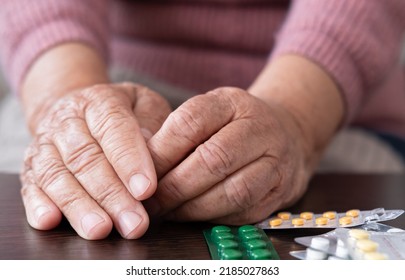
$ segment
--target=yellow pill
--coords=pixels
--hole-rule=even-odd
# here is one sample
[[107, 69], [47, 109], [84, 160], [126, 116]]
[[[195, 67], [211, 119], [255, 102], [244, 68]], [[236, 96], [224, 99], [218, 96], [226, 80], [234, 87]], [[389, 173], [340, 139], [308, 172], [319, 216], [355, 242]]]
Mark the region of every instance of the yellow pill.
[[353, 209], [351, 210], [350, 210], [346, 212], [346, 216], [349, 216], [355, 218], [359, 216], [360, 212], [358, 209]]
[[388, 257], [384, 254], [377, 252], [372, 252], [364, 254], [364, 259], [367, 260], [386, 260], [387, 258]]
[[360, 240], [365, 239], [369, 239], [370, 234], [367, 231], [359, 229], [353, 229], [349, 231], [349, 236], [355, 239]]
[[342, 225], [348, 225], [352, 223], [353, 222], [353, 218], [349, 216], [343, 216], [345, 217], [341, 217], [339, 220], [339, 224]]
[[278, 218], [279, 218], [283, 220], [289, 220], [291, 216], [291, 213], [289, 212], [280, 212], [277, 214]]
[[360, 250], [364, 252], [374, 252], [376, 251], [378, 247], [378, 243], [375, 242], [371, 240], [365, 239], [361, 240], [358, 240], [356, 243], [356, 247]]
[[306, 220], [311, 220], [313, 217], [313, 213], [311, 212], [303, 212], [300, 214], [300, 218], [302, 218]]
[[295, 219], [291, 219], [293, 220], [291, 221], [294, 226], [300, 226], [304, 225], [305, 221], [303, 218], [293, 218]]
[[315, 219], [316, 226], [317, 225], [326, 225], [328, 222], [329, 221], [328, 218], [324, 217], [319, 217]]
[[336, 212], [332, 211], [328, 211], [323, 213], [323, 217], [327, 218], [331, 220], [332, 220], [336, 218]]
[[277, 218], [270, 220], [269, 223], [271, 227], [276, 227], [282, 224], [282, 219], [278, 218]]

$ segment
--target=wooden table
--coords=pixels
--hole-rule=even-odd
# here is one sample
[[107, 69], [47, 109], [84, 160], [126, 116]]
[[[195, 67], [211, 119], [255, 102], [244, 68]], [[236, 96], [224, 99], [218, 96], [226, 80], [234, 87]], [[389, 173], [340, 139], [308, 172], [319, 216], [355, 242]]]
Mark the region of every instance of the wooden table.
[[[98, 241], [87, 241], [77, 236], [66, 220], [57, 229], [50, 231], [38, 231], [31, 228], [26, 221], [24, 210], [20, 196], [20, 184], [17, 174], [0, 174], [0, 259], [91, 259], [95, 260], [106, 259], [210, 259], [202, 231], [213, 226], [205, 223], [155, 223], [144, 237], [138, 240], [125, 240], [120, 237], [117, 232], [113, 232], [107, 239]], [[308, 191], [304, 197], [293, 207], [289, 210], [295, 213], [303, 211], [311, 211], [319, 213], [329, 210], [334, 210], [342, 212], [352, 208], [367, 210], [382, 207], [389, 209], [405, 209], [405, 175], [350, 175], [327, 174], [316, 175], [310, 183]], [[317, 229], [308, 230], [303, 229], [291, 230], [272, 230], [266, 231], [282, 259], [292, 259], [289, 251], [304, 249], [294, 242], [294, 238], [299, 236], [320, 234], [328, 231]], [[395, 227], [405, 228], [405, 214], [397, 219], [386, 223]]]

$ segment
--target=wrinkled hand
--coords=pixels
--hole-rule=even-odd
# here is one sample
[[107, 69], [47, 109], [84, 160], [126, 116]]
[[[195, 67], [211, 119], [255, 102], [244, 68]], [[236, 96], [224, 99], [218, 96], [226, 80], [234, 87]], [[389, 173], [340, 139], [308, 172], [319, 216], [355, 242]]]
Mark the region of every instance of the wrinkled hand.
[[22, 175], [22, 196], [29, 224], [36, 229], [46, 230], [56, 227], [60, 222], [63, 214], [78, 234], [87, 239], [98, 239], [106, 237], [114, 226], [124, 238], [138, 238], [148, 229], [149, 219], [141, 201], [151, 196], [156, 189], [157, 179], [152, 159], [147, 148], [146, 142], [159, 128], [171, 110], [167, 102], [157, 94], [146, 88], [138, 85], [126, 84], [107, 85], [96, 86], [71, 93], [61, 99], [49, 110], [36, 130], [33, 141], [26, 153], [25, 166]]
[[312, 170], [308, 163], [309, 149], [300, 127], [290, 113], [276, 106], [269, 105], [242, 90], [234, 88], [220, 88], [211, 92], [190, 99], [170, 115], [161, 128], [149, 141], [148, 145], [154, 161], [159, 180], [157, 191], [145, 204], [152, 215], [164, 215], [169, 219], [181, 221], [202, 220], [231, 224], [240, 224], [257, 222], [278, 209], [289, 205], [296, 201], [304, 192]]

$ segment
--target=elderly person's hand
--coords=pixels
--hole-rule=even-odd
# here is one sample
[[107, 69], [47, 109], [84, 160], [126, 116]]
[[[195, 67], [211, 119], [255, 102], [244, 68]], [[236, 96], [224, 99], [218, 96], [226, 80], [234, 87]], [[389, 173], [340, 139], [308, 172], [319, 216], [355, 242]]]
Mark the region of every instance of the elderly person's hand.
[[156, 93], [142, 86], [128, 83], [120, 84], [109, 83], [104, 64], [97, 53], [85, 45], [69, 43], [50, 50], [39, 58], [31, 68], [22, 87], [22, 98], [29, 127], [33, 136], [33, 140], [27, 151], [22, 175], [22, 196], [29, 224], [36, 229], [45, 230], [56, 227], [64, 215], [78, 234], [85, 239], [98, 239], [106, 237], [114, 226], [123, 237], [129, 239], [141, 237], [148, 228], [149, 218], [141, 202], [153, 194], [157, 185], [156, 172], [146, 142], [158, 129], [171, 111], [169, 104]]
[[240, 224], [257, 222], [278, 209], [289, 206], [302, 195], [313, 172], [322, 150], [339, 124], [342, 113], [342, 101], [335, 85], [319, 67], [304, 59], [296, 57], [283, 57], [267, 68], [251, 89], [254, 96], [243, 90], [235, 88], [219, 88], [206, 94], [194, 97], [185, 103], [170, 115], [161, 128], [148, 143], [156, 168], [159, 180], [159, 184], [155, 195], [145, 203], [151, 215], [163, 215], [167, 218], [180, 221], [201, 220], [230, 224]]
[[51, 228], [58, 224], [63, 213], [80, 236], [89, 239], [98, 239], [106, 236], [114, 225], [124, 238], [138, 238], [147, 230], [149, 222], [148, 216], [140, 202], [153, 194], [157, 184], [156, 175], [152, 160], [145, 142], [158, 130], [170, 111], [168, 104], [157, 94], [144, 87], [128, 84], [118, 84], [116, 85], [100, 85], [77, 91], [65, 96], [56, 102], [45, 116], [37, 128], [33, 142], [28, 149], [22, 176], [23, 187], [22, 194], [29, 222], [34, 228], [43, 229]]
[[171, 114], [159, 132], [150, 140], [149, 144], [160, 180], [158, 189], [153, 199], [147, 202], [153, 214], [163, 214], [169, 211], [169, 218], [179, 220], [210, 220], [222, 223], [239, 224], [257, 221], [264, 218], [270, 213], [293, 202], [304, 192], [310, 173], [307, 163], [309, 148], [303, 137], [302, 132], [292, 116], [282, 108], [267, 105], [261, 100], [240, 89], [234, 88], [219, 88], [206, 94], [192, 98]]

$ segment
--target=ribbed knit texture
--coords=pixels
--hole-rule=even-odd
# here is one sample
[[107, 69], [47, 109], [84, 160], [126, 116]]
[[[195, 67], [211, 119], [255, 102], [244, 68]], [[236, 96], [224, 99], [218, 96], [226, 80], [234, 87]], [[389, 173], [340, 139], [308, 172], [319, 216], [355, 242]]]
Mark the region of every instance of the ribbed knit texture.
[[[307, 0], [301, 1], [297, 0], [292, 6], [289, 15], [277, 40], [278, 44], [273, 54], [275, 56], [286, 53], [296, 53], [310, 58], [322, 66], [336, 81], [345, 95], [347, 103], [347, 120], [353, 120], [373, 93], [379, 87], [388, 79], [392, 72], [397, 71], [400, 65], [398, 64], [401, 44], [405, 28], [405, 1], [397, 0], [380, 1], [376, 0], [343, 0], [335, 1]], [[397, 88], [401, 92], [403, 102], [405, 97], [405, 88]], [[400, 101], [392, 99], [393, 103]]]
[[185, 88], [201, 93], [219, 86], [236, 86], [247, 88], [263, 67], [274, 43], [274, 32], [280, 28], [286, 12], [286, 5], [269, 5], [259, 1], [247, 1], [242, 1], [192, 1], [184, 1], [175, 4], [159, 5], [154, 5], [146, 1], [112, 1], [111, 18], [112, 28], [115, 35], [112, 50], [112, 60], [122, 64], [126, 67]]
[[106, 59], [110, 57], [111, 64], [199, 93], [221, 86], [235, 86], [247, 88], [270, 58], [275, 59], [281, 55], [292, 53], [304, 56], [318, 64], [337, 82], [346, 103], [346, 123], [357, 124], [392, 133], [405, 138], [405, 93], [404, 72], [399, 63], [400, 44], [405, 27], [405, 0], [300, 0], [290, 1], [232, 0], [157, 1], [125, 0], [0, 0], [0, 53], [3, 65], [13, 89], [17, 91], [27, 71], [38, 56], [55, 45], [70, 41], [82, 42], [93, 47]]
[[45, 51], [60, 43], [71, 41], [78, 41], [92, 46], [99, 51], [102, 56], [107, 60], [108, 35], [108, 1], [100, 0], [73, 1], [69, 0], [20, 0], [16, 1], [12, 0], [0, 0], [0, 56], [5, 72], [14, 90], [18, 90], [22, 80], [27, 71], [35, 59]]

